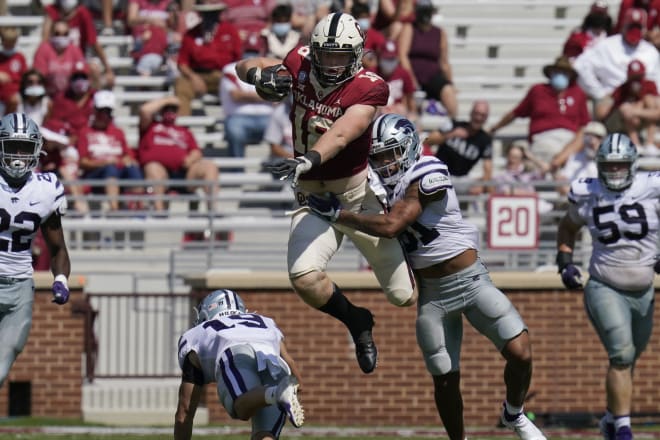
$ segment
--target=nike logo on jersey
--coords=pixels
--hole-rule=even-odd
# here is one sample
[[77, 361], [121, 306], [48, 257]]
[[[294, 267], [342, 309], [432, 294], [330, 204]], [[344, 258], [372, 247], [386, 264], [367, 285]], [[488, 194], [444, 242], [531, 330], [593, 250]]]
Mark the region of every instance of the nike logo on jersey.
[[33, 206], [40, 203], [39, 201], [30, 201], [29, 204], [31, 206]]

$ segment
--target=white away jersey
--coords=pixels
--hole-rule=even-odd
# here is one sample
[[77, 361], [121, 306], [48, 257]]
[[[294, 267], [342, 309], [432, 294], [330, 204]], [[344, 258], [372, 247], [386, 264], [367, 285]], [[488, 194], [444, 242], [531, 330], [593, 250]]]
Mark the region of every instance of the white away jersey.
[[32, 172], [27, 182], [17, 191], [11, 188], [0, 175], [0, 276], [23, 279], [32, 277], [33, 273], [32, 263], [31, 246], [32, 241], [40, 227], [51, 214], [62, 215], [66, 212], [66, 199], [64, 195], [64, 188], [54, 173], [38, 173]]
[[271, 359], [273, 363], [277, 363], [280, 355], [280, 345], [283, 335], [273, 320], [268, 317], [251, 313], [245, 313], [220, 317], [204, 322], [186, 331], [179, 340], [178, 347], [178, 360], [181, 368], [187, 355], [192, 351], [196, 353], [200, 360], [204, 378], [204, 383], [217, 382], [217, 374], [223, 352], [233, 346], [241, 344], [249, 344], [254, 348], [260, 366], [259, 370], [267, 368], [267, 360]]
[[412, 267], [416, 269], [424, 268], [447, 260], [461, 253], [467, 249], [473, 249], [478, 250], [478, 231], [477, 227], [468, 223], [462, 218], [456, 193], [451, 182], [450, 176], [447, 166], [440, 160], [432, 156], [422, 156], [414, 166], [407, 170], [402, 179], [397, 183], [393, 189], [388, 189], [388, 201], [391, 207], [396, 201], [403, 199], [411, 182], [418, 181], [419, 191], [423, 194], [431, 194], [440, 190], [447, 190], [444, 199], [429, 203], [424, 208], [422, 213], [415, 223], [409, 226], [405, 232], [400, 236], [400, 240], [411, 260]]
[[577, 224], [587, 225], [591, 235], [593, 248], [589, 269], [590, 274], [623, 289], [634, 290], [648, 286], [654, 277], [653, 267], [657, 250], [660, 204], [660, 172], [644, 172], [636, 175], [631, 186], [622, 192], [608, 190], [598, 178], [586, 178], [573, 181], [568, 198], [571, 203], [568, 212], [572, 220]]

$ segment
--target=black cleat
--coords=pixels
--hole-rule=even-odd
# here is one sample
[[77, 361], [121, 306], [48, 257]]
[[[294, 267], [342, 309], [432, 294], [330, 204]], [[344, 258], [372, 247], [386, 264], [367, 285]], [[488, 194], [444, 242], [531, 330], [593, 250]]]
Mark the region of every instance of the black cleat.
[[354, 341], [357, 361], [362, 371], [367, 374], [373, 372], [377, 365], [378, 352], [372, 334], [372, 330], [374, 325], [373, 316], [368, 310], [364, 309], [368, 316], [365, 320], [364, 324], [368, 325], [368, 328], [362, 330]]

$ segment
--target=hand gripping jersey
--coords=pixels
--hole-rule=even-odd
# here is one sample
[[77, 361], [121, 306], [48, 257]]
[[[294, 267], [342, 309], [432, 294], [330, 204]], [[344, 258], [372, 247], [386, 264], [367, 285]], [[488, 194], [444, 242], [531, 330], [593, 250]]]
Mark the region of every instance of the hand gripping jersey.
[[252, 346], [257, 356], [259, 371], [272, 367], [281, 368], [283, 361], [280, 361], [280, 343], [284, 336], [271, 318], [251, 313], [244, 313], [221, 317], [204, 322], [188, 330], [181, 336], [178, 346], [178, 358], [180, 367], [182, 367], [186, 356], [192, 351], [196, 352], [200, 360], [204, 378], [204, 383], [216, 382], [221, 371], [220, 367], [223, 353], [229, 348], [236, 345], [247, 344]]
[[25, 184], [17, 191], [11, 188], [0, 175], [0, 276], [4, 277], [25, 279], [32, 277], [33, 271], [32, 264], [31, 243], [41, 225], [51, 215], [65, 215], [67, 205], [63, 186], [54, 173], [40, 173], [32, 172]]
[[476, 226], [468, 223], [462, 218], [457, 197], [451, 181], [447, 167], [443, 162], [432, 156], [422, 156], [404, 175], [402, 179], [391, 189], [387, 187], [389, 206], [404, 198], [407, 188], [413, 183], [419, 186], [420, 194], [431, 194], [443, 190], [447, 191], [445, 197], [440, 200], [434, 201], [425, 206], [421, 215], [400, 237], [403, 246], [411, 260], [413, 268], [418, 269], [427, 267], [447, 260], [461, 253], [467, 249], [473, 249], [478, 250], [478, 230]]
[[[296, 156], [306, 153], [329, 128], [338, 119], [343, 115], [350, 106], [357, 104], [380, 106], [386, 105], [389, 95], [388, 84], [377, 74], [362, 69], [351, 79], [337, 86], [325, 88], [319, 84], [312, 72], [312, 67], [309, 46], [302, 46], [288, 53], [283, 63], [292, 75], [293, 81], [292, 89], [293, 101], [290, 116], [293, 128], [293, 139]], [[300, 180], [331, 180], [353, 176], [366, 168], [369, 149], [369, 135], [367, 129], [363, 134], [348, 145], [333, 158], [301, 176]]]
[[660, 207], [660, 172], [637, 173], [630, 188], [620, 192], [609, 191], [598, 178], [579, 179], [572, 182], [568, 199], [571, 204], [568, 211], [571, 219], [577, 224], [587, 226], [591, 235], [593, 248], [589, 268], [589, 274], [624, 290], [638, 290], [649, 286], [654, 276], [653, 267], [657, 250], [658, 228], [658, 218]]

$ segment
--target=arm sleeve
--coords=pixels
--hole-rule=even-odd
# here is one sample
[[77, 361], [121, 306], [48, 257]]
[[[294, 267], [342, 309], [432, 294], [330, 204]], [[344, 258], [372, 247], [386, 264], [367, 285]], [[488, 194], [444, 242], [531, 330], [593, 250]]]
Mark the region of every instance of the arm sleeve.
[[204, 386], [204, 381], [203, 372], [199, 369], [194, 366], [187, 355], [182, 366], [182, 377], [183, 381], [192, 383], [199, 386]]

